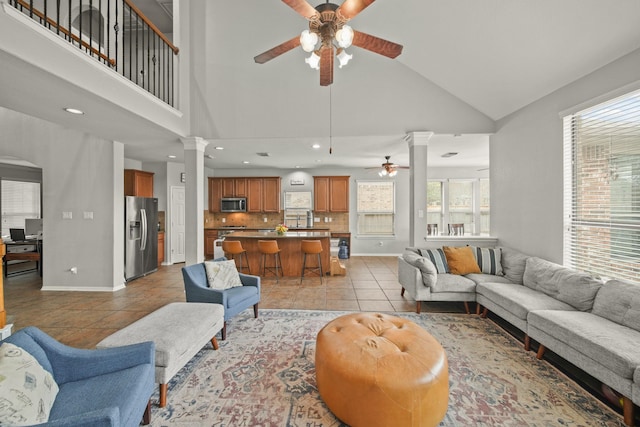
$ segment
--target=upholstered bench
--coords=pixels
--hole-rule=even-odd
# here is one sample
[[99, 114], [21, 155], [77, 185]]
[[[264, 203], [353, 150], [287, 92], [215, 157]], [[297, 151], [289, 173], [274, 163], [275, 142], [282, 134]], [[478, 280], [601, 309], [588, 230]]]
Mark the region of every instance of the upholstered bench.
[[448, 364], [444, 350], [435, 338], [413, 322], [393, 316], [375, 313], [356, 313], [339, 317], [330, 322], [317, 335], [315, 359], [317, 386], [321, 397], [331, 411], [343, 422], [353, 427], [364, 426], [437, 426], [445, 416], [448, 405]]
[[155, 344], [155, 381], [160, 384], [159, 407], [166, 407], [167, 391], [167, 385], [169, 381], [191, 358], [210, 341], [214, 349], [218, 350], [218, 345], [215, 335], [222, 329], [224, 322], [224, 308], [221, 304], [201, 303], [170, 303], [111, 335], [98, 343], [97, 348], [108, 348], [152, 340]]

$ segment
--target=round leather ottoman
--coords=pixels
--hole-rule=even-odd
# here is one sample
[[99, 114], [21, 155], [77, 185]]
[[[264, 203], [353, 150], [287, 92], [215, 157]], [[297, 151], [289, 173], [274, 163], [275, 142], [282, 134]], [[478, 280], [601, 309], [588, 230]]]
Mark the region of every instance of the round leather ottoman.
[[423, 329], [411, 321], [393, 316], [376, 313], [355, 313], [339, 317], [330, 322], [318, 333], [315, 358], [317, 386], [321, 397], [332, 412], [342, 421], [351, 426], [437, 426], [446, 414], [448, 403], [448, 365], [446, 355], [440, 343]]

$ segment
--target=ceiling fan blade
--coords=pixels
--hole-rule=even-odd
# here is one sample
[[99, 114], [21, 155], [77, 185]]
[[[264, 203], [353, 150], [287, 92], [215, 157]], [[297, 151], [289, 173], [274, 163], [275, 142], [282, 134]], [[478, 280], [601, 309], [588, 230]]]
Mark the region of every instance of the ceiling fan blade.
[[320, 15], [316, 9], [312, 6], [305, 0], [281, 0], [285, 3], [299, 14], [307, 19], [311, 21], [319, 20]]
[[336, 10], [336, 13], [339, 18], [340, 19], [345, 22], [353, 18], [376, 0], [345, 0], [341, 6]]
[[287, 52], [299, 46], [300, 44], [300, 38], [301, 37], [297, 36], [281, 44], [254, 57], [254, 61], [257, 63], [262, 64]]
[[322, 46], [321, 50], [320, 69], [320, 86], [330, 86], [333, 82], [334, 58], [333, 46]]
[[403, 46], [359, 31], [354, 31], [354, 35], [352, 44], [359, 47], [392, 59], [401, 54]]

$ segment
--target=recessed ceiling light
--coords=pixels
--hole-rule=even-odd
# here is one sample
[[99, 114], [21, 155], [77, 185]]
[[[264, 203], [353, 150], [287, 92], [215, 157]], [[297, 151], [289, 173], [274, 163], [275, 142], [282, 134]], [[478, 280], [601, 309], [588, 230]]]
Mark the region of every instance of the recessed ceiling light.
[[218, 146], [214, 147], [215, 150], [224, 150], [224, 147]]
[[444, 158], [452, 157], [458, 154], [458, 152], [448, 152], [443, 154], [440, 156]]
[[320, 147], [320, 144], [316, 144], [318, 143], [314, 144], [313, 143], [312, 148], [317, 149], [321, 148]]
[[205, 157], [209, 159], [214, 159], [214, 156], [210, 154], [206, 154]]
[[297, 165], [296, 164], [295, 168], [301, 168], [301, 166]]
[[317, 159], [319, 160], [315, 160], [316, 163], [319, 163], [323, 160]]
[[72, 108], [64, 108], [64, 112], [65, 111], [69, 113], [79, 115], [83, 115], [84, 113], [83, 111], [78, 109]]
[[171, 159], [174, 159], [178, 156], [174, 155], [168, 155], [167, 157]]
[[246, 160], [241, 163], [245, 164], [250, 164], [250, 161], [246, 161]]

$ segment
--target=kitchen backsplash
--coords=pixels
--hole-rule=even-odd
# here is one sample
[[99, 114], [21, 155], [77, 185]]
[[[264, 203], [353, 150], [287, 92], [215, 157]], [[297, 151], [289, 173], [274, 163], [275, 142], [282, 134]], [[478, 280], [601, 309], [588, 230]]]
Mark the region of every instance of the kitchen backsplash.
[[[264, 213], [260, 214], [254, 213], [212, 213], [207, 210], [204, 213], [205, 228], [218, 228], [230, 226], [244, 226], [248, 228], [258, 228], [273, 229], [277, 225], [283, 222], [283, 212], [279, 213]], [[321, 222], [314, 222], [314, 227], [321, 228], [327, 228], [331, 231], [340, 232], [349, 232], [349, 213], [334, 213], [328, 214], [322, 213], [317, 216]], [[329, 222], [325, 222], [325, 218], [332, 220]], [[222, 221], [224, 217], [225, 222]]]

